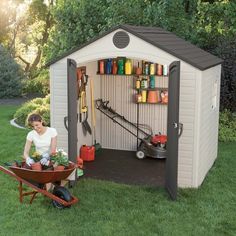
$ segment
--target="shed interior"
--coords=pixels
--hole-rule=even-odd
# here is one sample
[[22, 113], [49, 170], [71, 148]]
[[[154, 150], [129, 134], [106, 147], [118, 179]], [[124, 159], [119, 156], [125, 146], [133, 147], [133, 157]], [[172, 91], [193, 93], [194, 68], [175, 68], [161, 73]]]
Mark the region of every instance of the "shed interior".
[[[88, 109], [88, 122], [92, 130], [92, 135], [84, 133], [82, 123], [78, 120], [78, 151], [83, 145], [94, 146], [94, 140], [101, 144], [103, 149], [100, 153], [95, 155], [95, 160], [92, 162], [85, 162], [85, 177], [110, 180], [116, 182], [131, 184], [141, 184], [155, 186], [164, 186], [165, 164], [165, 158], [157, 158], [147, 157], [141, 160], [136, 157], [136, 152], [140, 142], [135, 135], [142, 139], [146, 136], [131, 124], [126, 122], [112, 113], [107, 112], [114, 120], [109, 118], [97, 109], [95, 109], [96, 123], [96, 138], [94, 135], [94, 129], [92, 120], [91, 99], [91, 85], [90, 80], [93, 79], [94, 89], [94, 100], [101, 99], [104, 101], [110, 101], [106, 105], [109, 111], [110, 108], [138, 127], [142, 130], [151, 135], [167, 135], [167, 129], [168, 88], [168, 65], [163, 65], [156, 61], [148, 61], [144, 59], [118, 57], [116, 58], [103, 58], [98, 60], [77, 65], [79, 69], [85, 69], [88, 80], [86, 87], [86, 101]], [[79, 114], [81, 110], [80, 97], [77, 109]], [[121, 69], [119, 64], [123, 59], [123, 73]], [[123, 128], [116, 123], [117, 120], [125, 128]], [[130, 134], [126, 129], [130, 130], [134, 135]], [[114, 68], [117, 63], [117, 72]], [[110, 68], [107, 64], [111, 62]]]

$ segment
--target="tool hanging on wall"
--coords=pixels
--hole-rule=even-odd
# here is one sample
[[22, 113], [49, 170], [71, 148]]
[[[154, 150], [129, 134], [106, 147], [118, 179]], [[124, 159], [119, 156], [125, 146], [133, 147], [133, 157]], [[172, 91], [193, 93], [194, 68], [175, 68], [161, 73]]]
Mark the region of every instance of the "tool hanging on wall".
[[97, 153], [101, 150], [102, 146], [101, 147], [100, 143], [97, 143], [96, 138], [96, 117], [95, 113], [94, 94], [94, 85], [92, 77], [90, 80], [90, 85], [91, 101], [91, 105], [92, 119], [93, 131], [94, 145], [93, 145], [95, 148], [95, 152]]
[[79, 120], [81, 124], [82, 122], [82, 129], [85, 136], [87, 133], [92, 134], [92, 131], [90, 126], [87, 120], [88, 118], [88, 110], [86, 98], [86, 87], [88, 80], [88, 75], [87, 75], [80, 70], [78, 68], [77, 72], [78, 84], [78, 98], [80, 101], [79, 106], [80, 104], [79, 111], [80, 109]]

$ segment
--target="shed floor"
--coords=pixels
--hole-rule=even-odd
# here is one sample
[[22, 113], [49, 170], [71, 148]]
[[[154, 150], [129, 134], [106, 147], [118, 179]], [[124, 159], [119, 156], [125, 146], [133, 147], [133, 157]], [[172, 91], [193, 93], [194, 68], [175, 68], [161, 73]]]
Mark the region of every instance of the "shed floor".
[[102, 180], [106, 180], [115, 182], [133, 185], [142, 185], [155, 187], [156, 186], [164, 186], [165, 182], [165, 160], [150, 158], [146, 158], [142, 160], [138, 160], [135, 156], [135, 152], [129, 151], [116, 150], [106, 149], [102, 149], [100, 154], [96, 156], [95, 161], [91, 162], [84, 162], [84, 177], [93, 178]]

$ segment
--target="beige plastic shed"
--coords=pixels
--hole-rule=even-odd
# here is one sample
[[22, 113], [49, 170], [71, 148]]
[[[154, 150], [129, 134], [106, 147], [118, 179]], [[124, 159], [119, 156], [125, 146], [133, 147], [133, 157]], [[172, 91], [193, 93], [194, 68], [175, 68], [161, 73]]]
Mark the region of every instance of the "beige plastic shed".
[[[180, 61], [179, 119], [184, 126], [183, 133], [179, 140], [178, 155], [178, 187], [196, 187], [200, 186], [217, 157], [219, 108], [221, 66], [222, 60], [204, 51], [188, 42], [161, 28], [124, 25], [119, 25], [82, 46], [74, 49], [49, 63], [50, 67], [51, 115], [51, 125], [58, 130], [58, 146], [68, 150], [68, 134], [63, 121], [68, 112], [67, 63], [68, 57], [76, 62], [78, 67], [86, 66], [86, 72], [90, 78], [93, 78], [95, 87], [95, 99], [102, 98], [109, 100], [111, 106], [123, 114], [130, 120], [136, 120], [136, 105], [133, 101], [133, 80], [132, 76], [98, 75], [98, 60], [109, 58], [124, 57], [132, 59], [133, 65], [141, 60], [168, 65], [175, 61]], [[129, 134], [97, 112], [97, 141], [101, 143], [104, 148], [136, 151], [136, 140]], [[146, 104], [140, 107], [140, 122], [146, 123], [152, 127], [155, 132], [167, 133], [167, 112], [168, 106], [161, 105]], [[78, 141], [77, 145], [78, 151], [82, 144], [92, 145], [92, 139], [90, 135], [83, 136], [81, 124], [77, 124]], [[157, 82], [157, 86], [168, 87], [168, 79], [160, 77]], [[87, 119], [91, 125], [91, 116]], [[87, 91], [91, 90], [88, 83]], [[90, 105], [90, 95], [87, 100]]]

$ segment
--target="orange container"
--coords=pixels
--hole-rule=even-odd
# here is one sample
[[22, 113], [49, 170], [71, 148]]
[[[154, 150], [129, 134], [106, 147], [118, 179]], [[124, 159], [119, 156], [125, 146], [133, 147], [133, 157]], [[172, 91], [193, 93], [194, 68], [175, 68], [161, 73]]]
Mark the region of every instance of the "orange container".
[[157, 91], [148, 91], [148, 97], [147, 102], [150, 103], [158, 103], [158, 96]]
[[82, 147], [81, 145], [80, 152], [80, 158], [84, 161], [94, 161], [95, 157], [95, 148], [96, 147], [92, 146], [83, 145]]

